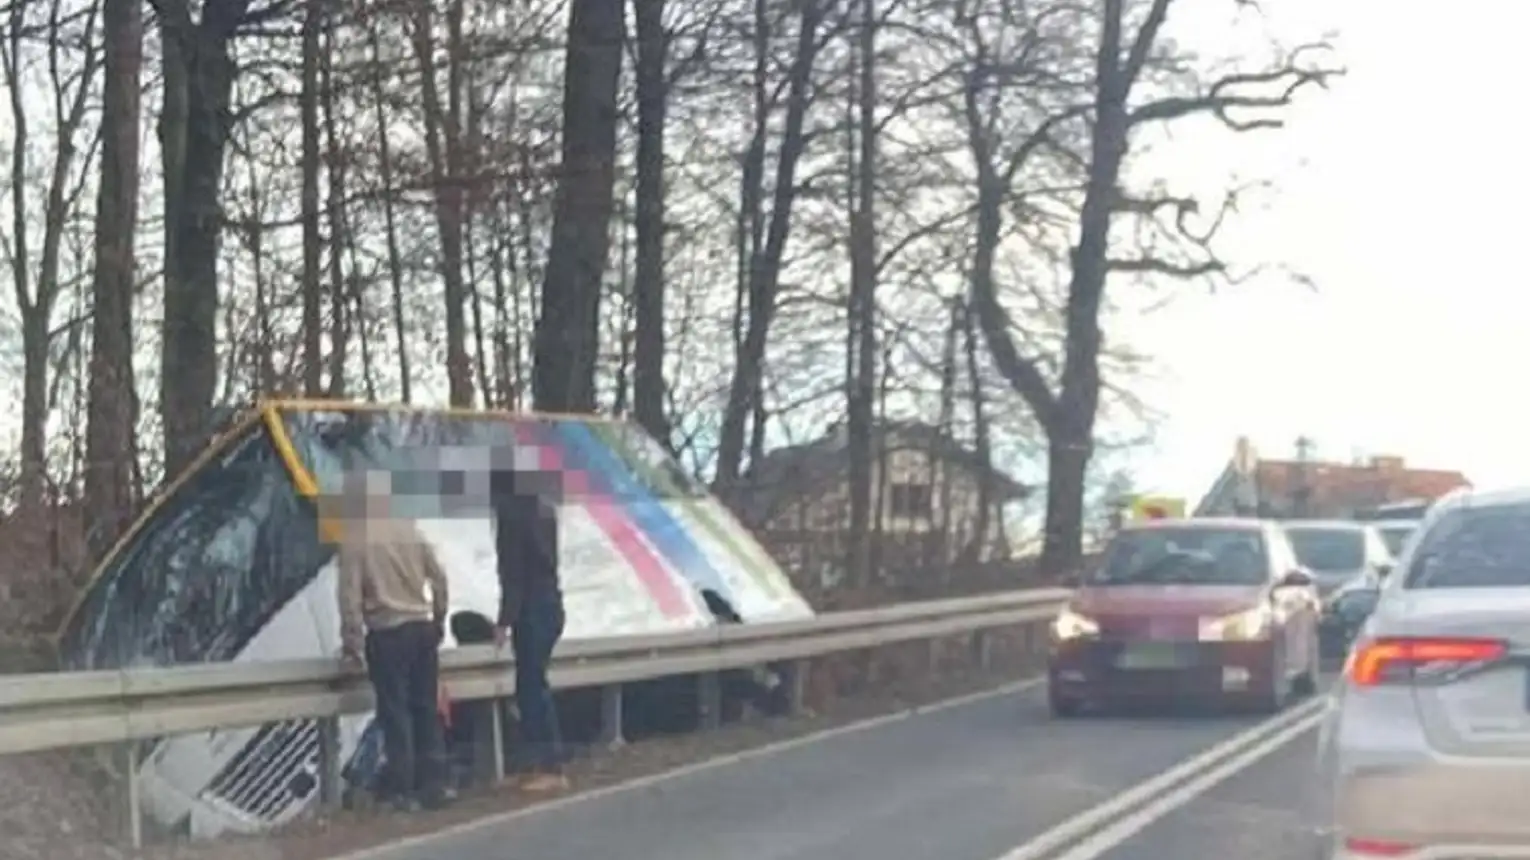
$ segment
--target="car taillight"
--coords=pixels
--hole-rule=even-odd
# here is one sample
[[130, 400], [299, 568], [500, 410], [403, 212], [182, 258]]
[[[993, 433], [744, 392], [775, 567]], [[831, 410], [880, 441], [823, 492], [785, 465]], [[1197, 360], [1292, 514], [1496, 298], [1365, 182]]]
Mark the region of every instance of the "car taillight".
[[1345, 667], [1345, 677], [1358, 686], [1372, 686], [1394, 682], [1405, 682], [1413, 679], [1415, 670], [1422, 668], [1441, 668], [1487, 662], [1499, 659], [1507, 653], [1507, 643], [1501, 640], [1477, 638], [1386, 637], [1360, 643], [1352, 650]]
[[1418, 849], [1417, 845], [1386, 840], [1355, 838], [1351, 837], [1345, 840], [1345, 849], [1348, 854], [1364, 857], [1392, 858], [1399, 857], [1412, 853]]

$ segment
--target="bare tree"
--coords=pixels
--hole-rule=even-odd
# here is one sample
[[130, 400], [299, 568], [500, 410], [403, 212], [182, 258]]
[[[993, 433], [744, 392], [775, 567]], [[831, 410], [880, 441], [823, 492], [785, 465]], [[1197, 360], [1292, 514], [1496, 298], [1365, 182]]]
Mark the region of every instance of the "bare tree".
[[301, 287], [303, 340], [303, 376], [305, 397], [319, 397], [322, 392], [322, 334], [320, 271], [322, 247], [320, 232], [319, 199], [320, 165], [319, 88], [320, 40], [324, 16], [322, 0], [304, 0], [302, 27], [300, 108], [301, 114], [301, 191], [302, 259]]
[[609, 225], [613, 212], [618, 87], [625, 30], [624, 6], [609, 0], [572, 0], [565, 74], [562, 154], [552, 235], [541, 292], [541, 314], [535, 327], [533, 397], [538, 409], [589, 412], [595, 411], [595, 370], [597, 362], [601, 287], [609, 246]]
[[218, 261], [223, 222], [221, 201], [228, 140], [235, 117], [232, 99], [237, 68], [231, 47], [241, 28], [255, 28], [288, 14], [287, 0], [252, 8], [250, 0], [207, 0], [194, 16], [191, 0], [160, 0], [156, 5], [160, 28], [164, 96], [158, 127], [162, 158], [165, 216], [164, 310], [161, 343], [160, 402], [166, 475], [176, 475], [203, 448], [212, 431], [212, 408], [218, 381], [217, 321], [220, 296]]
[[[97, 42], [98, 5], [71, 10], [62, 0], [50, 0], [46, 5], [28, 0], [10, 4], [5, 39], [0, 42], [0, 65], [10, 97], [12, 138], [9, 184], [13, 222], [1, 246], [12, 277], [20, 321], [23, 361], [23, 394], [21, 406], [21, 503], [30, 507], [42, 499], [46, 476], [47, 421], [50, 410], [50, 353], [54, 338], [55, 310], [65, 288], [61, 266], [66, 232], [86, 187], [97, 139], [95, 126], [87, 127], [87, 105], [100, 69], [101, 58]], [[51, 139], [35, 139], [27, 105], [39, 94], [28, 71], [40, 62], [46, 70], [47, 92], [51, 108]], [[39, 151], [53, 155], [42, 182], [35, 180], [33, 171]], [[39, 235], [42, 245], [35, 252], [30, 240]], [[40, 220], [34, 206], [41, 195]], [[40, 40], [43, 51], [34, 50]]]
[[91, 356], [90, 360], [85, 477], [85, 500], [92, 556], [99, 558], [116, 537], [134, 508], [136, 451], [134, 432], [137, 414], [136, 386], [133, 374], [133, 329], [132, 306], [135, 284], [135, 250], [139, 165], [140, 80], [143, 36], [142, 7], [138, 0], [103, 0], [104, 86], [102, 117], [101, 170], [97, 196]]
[[[849, 544], [848, 573], [853, 583], [868, 584], [871, 573], [871, 507], [873, 500], [872, 474], [876, 459], [875, 441], [880, 435], [874, 427], [874, 404], [877, 394], [877, 236], [875, 208], [878, 155], [876, 48], [877, 15], [875, 0], [860, 0], [857, 33], [856, 150], [853, 155], [854, 173], [851, 186], [854, 205], [850, 222], [850, 288], [847, 303], [848, 324], [846, 397], [849, 464]], [[875, 497], [879, 505], [885, 504], [879, 492]]]
[[636, 79], [638, 118], [636, 166], [636, 261], [632, 287], [634, 308], [633, 386], [634, 412], [637, 422], [668, 448], [673, 443], [665, 406], [666, 385], [664, 375], [665, 347], [665, 128], [669, 87], [667, 66], [669, 37], [664, 24], [664, 0], [633, 0], [636, 29]]
[[[1104, 341], [1101, 323], [1107, 280], [1112, 273], [1150, 273], [1175, 277], [1198, 277], [1224, 272], [1225, 266], [1210, 250], [1211, 235], [1221, 220], [1221, 211], [1206, 227], [1195, 222], [1201, 206], [1194, 198], [1162, 196], [1142, 200], [1121, 189], [1122, 168], [1131, 153], [1131, 135], [1145, 126], [1209, 114], [1237, 132], [1280, 126], [1279, 119], [1262, 112], [1251, 116], [1239, 112], [1279, 110], [1308, 85], [1321, 85], [1341, 71], [1311, 63], [1318, 46], [1305, 46], [1271, 67], [1232, 73], [1208, 83], [1191, 80], [1188, 94], [1172, 92], [1173, 85], [1187, 86], [1185, 69], [1194, 65], [1159, 38], [1173, 0], [1104, 0], [1098, 17], [1087, 100], [1046, 117], [1025, 140], [1031, 151], [1017, 153], [1020, 166], [1034, 152], [1048, 150], [1077, 166], [1083, 175], [1075, 226], [1077, 239], [1069, 255], [1062, 354], [1054, 373], [1044, 356], [1021, 351], [992, 278], [973, 277], [974, 308], [996, 365], [1031, 407], [1048, 438], [1046, 529], [1040, 567], [1049, 574], [1075, 571], [1081, 563], [1086, 474], [1095, 445], [1095, 428], [1102, 388], [1101, 363]], [[1110, 233], [1118, 215], [1158, 217], [1168, 213], [1182, 237], [1205, 256], [1188, 264], [1153, 253], [1122, 259]], [[1041, 17], [1031, 22], [1038, 41], [1056, 41], [1078, 32], [1080, 23], [1054, 30]], [[1081, 117], [1086, 141], [1082, 154], [1073, 157], [1060, 138]], [[1005, 73], [1000, 65], [978, 67], [968, 92], [978, 91]], [[1153, 70], [1163, 72], [1159, 94], [1145, 98], [1138, 87]], [[1000, 183], [997, 194], [1010, 190]]]
[[766, 0], [755, 0], [753, 26], [755, 65], [753, 82], [754, 110], [752, 137], [743, 158], [737, 240], [740, 273], [734, 337], [735, 361], [719, 436], [715, 483], [726, 492], [735, 487], [743, 464], [746, 430], [752, 420], [755, 439], [763, 439], [764, 365], [767, 344], [778, 305], [781, 267], [790, 233], [792, 208], [798, 192], [797, 170], [807, 146], [807, 117], [814, 99], [813, 72], [825, 39], [821, 29], [836, 0], [804, 0], [798, 5], [795, 47], [786, 76], [785, 113], [767, 214], [764, 179], [777, 89], [769, 74], [772, 58], [770, 38], [774, 29], [770, 5]]

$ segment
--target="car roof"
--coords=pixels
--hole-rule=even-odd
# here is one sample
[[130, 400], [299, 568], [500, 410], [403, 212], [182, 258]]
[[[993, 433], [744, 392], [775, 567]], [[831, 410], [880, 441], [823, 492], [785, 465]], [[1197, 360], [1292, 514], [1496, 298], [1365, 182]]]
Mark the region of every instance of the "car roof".
[[1434, 506], [1439, 509], [1458, 507], [1481, 507], [1502, 505], [1525, 504], [1530, 503], [1530, 487], [1513, 487], [1493, 490], [1483, 490], [1463, 488], [1439, 499]]
[[1411, 529], [1416, 528], [1421, 524], [1421, 520], [1417, 519], [1390, 519], [1373, 521], [1367, 524], [1382, 530], [1401, 528], [1407, 528]]
[[1350, 531], [1365, 531], [1371, 524], [1346, 520], [1328, 519], [1305, 519], [1303, 520], [1287, 520], [1280, 523], [1283, 528], [1311, 528]]
[[1262, 531], [1268, 526], [1267, 521], [1254, 518], [1230, 517], [1193, 517], [1187, 518], [1147, 520], [1123, 524], [1121, 532], [1173, 529], [1235, 529], [1253, 531]]

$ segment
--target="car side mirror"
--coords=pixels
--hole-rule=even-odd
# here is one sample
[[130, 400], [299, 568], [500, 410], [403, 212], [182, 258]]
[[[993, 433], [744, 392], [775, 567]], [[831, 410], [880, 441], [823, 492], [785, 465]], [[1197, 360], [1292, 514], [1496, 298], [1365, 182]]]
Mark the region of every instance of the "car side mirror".
[[1374, 568], [1376, 574], [1379, 579], [1384, 579], [1390, 575], [1394, 569], [1394, 563], [1389, 561], [1377, 563]]
[[1300, 588], [1311, 587], [1314, 583], [1314, 579], [1310, 573], [1301, 569], [1294, 569], [1289, 571], [1280, 578], [1276, 584], [1276, 588], [1280, 589], [1291, 588]]

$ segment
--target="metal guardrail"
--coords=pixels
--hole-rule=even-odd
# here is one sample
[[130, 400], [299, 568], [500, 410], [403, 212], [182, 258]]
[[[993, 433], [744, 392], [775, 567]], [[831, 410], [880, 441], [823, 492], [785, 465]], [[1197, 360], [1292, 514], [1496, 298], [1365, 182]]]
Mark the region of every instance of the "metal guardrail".
[[[321, 720], [320, 795], [327, 804], [340, 801], [338, 717], [368, 711], [374, 706], [366, 677], [342, 671], [336, 659], [306, 660], [207, 664], [165, 668], [30, 674], [0, 677], [0, 755], [84, 746], [117, 745], [123, 750], [125, 774], [137, 773], [142, 741], [209, 730], [248, 727], [294, 719]], [[872, 609], [831, 613], [800, 621], [735, 625], [671, 634], [563, 641], [554, 653], [550, 674], [555, 689], [602, 687], [604, 737], [612, 744], [622, 743], [621, 687], [625, 684], [674, 676], [699, 676], [703, 727], [716, 727], [720, 716], [719, 672], [907, 642], [971, 634], [978, 660], [986, 662], [986, 631], [1049, 619], [1070, 593], [1065, 589], [1029, 589], [974, 597], [915, 602]], [[444, 650], [440, 675], [454, 701], [497, 699], [514, 693], [513, 663], [508, 652], [484, 644]], [[128, 833], [135, 848], [143, 843], [136, 780], [128, 778]], [[490, 768], [496, 778], [502, 777], [503, 747], [498, 708], [493, 708]], [[792, 703], [800, 705], [802, 672], [795, 673]]]

